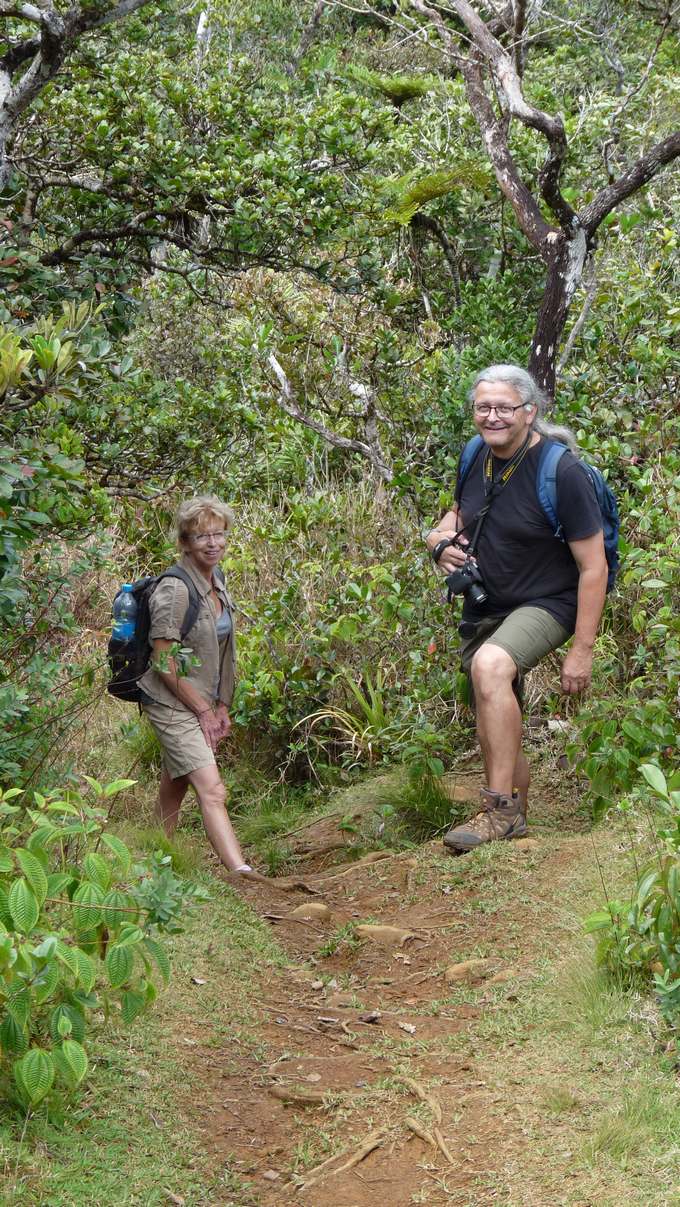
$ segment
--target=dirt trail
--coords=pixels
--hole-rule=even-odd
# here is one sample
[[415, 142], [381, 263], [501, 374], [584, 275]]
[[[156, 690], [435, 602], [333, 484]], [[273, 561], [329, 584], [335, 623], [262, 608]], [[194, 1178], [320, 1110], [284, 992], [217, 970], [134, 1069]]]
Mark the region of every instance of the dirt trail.
[[[250, 906], [270, 922], [291, 963], [260, 985], [253, 1029], [260, 1043], [257, 1059], [244, 1057], [238, 1076], [232, 1076], [214, 1050], [200, 1044], [192, 1052], [201, 1065], [202, 1101], [200, 1124], [217, 1167], [233, 1169], [241, 1181], [240, 1190], [218, 1201], [242, 1206], [369, 1207], [417, 1203], [482, 1205], [504, 1201], [494, 1187], [495, 1173], [510, 1148], [520, 1160], [524, 1139], [521, 1113], [499, 1088], [490, 1045], [482, 1037], [487, 1022], [512, 1015], [539, 955], [565, 935], [556, 908], [560, 886], [583, 856], [584, 839], [574, 834], [556, 837], [544, 802], [542, 826], [530, 838], [457, 859], [444, 856], [438, 841], [407, 853], [377, 852], [360, 862], [324, 868], [307, 834], [308, 857], [298, 876], [308, 888], [275, 882], [244, 884], [239, 890]], [[541, 922], [527, 927], [527, 913]]]

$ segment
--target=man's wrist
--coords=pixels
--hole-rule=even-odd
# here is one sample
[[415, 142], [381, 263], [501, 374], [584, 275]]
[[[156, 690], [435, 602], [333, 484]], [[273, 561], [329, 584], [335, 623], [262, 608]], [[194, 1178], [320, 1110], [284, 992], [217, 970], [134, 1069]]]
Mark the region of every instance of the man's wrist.
[[571, 649], [574, 650], [592, 655], [594, 647], [594, 639], [586, 639], [575, 635], [572, 644]]
[[437, 564], [439, 561], [445, 549], [452, 545], [452, 538], [448, 537], [444, 537], [437, 542], [429, 551], [433, 561]]

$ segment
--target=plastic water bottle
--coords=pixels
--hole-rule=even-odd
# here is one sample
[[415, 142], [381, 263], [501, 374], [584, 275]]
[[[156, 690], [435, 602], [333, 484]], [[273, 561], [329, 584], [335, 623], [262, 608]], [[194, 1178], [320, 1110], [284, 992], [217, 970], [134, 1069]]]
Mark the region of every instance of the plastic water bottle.
[[114, 600], [112, 611], [113, 617], [113, 636], [117, 639], [123, 641], [129, 641], [134, 637], [136, 624], [137, 610], [137, 604], [133, 594], [133, 584], [123, 584], [120, 591]]

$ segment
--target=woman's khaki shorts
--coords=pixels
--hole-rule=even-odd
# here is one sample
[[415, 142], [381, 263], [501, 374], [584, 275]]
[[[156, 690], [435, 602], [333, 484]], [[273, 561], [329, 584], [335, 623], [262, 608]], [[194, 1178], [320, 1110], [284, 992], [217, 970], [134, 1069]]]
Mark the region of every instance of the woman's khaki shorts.
[[197, 718], [194, 714], [180, 705], [174, 707], [155, 702], [148, 697], [143, 702], [142, 707], [158, 737], [163, 751], [163, 764], [171, 779], [175, 779], [216, 762], [214, 754], [204, 737]]
[[539, 663], [542, 658], [566, 642], [572, 634], [544, 609], [532, 606], [524, 606], [516, 609], [506, 617], [489, 617], [477, 622], [472, 633], [463, 637], [460, 651], [462, 668], [469, 677], [472, 658], [479, 648], [487, 642], [502, 648], [511, 656], [517, 668], [517, 675], [512, 686], [521, 705], [524, 674]]

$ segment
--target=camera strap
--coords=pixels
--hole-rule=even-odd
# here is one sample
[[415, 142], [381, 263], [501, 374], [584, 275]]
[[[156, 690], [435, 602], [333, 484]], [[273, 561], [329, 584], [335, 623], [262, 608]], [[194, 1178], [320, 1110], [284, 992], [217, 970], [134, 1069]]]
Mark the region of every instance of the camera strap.
[[467, 552], [471, 557], [475, 554], [482, 527], [494, 498], [499, 495], [523, 460], [529, 450], [532, 432], [530, 430], [523, 444], [513, 455], [506, 464], [500, 473], [494, 476], [493, 471], [493, 455], [491, 449], [487, 447], [482, 468], [484, 482], [485, 504], [476, 514], [472, 522], [475, 526], [473, 534], [467, 546]]

